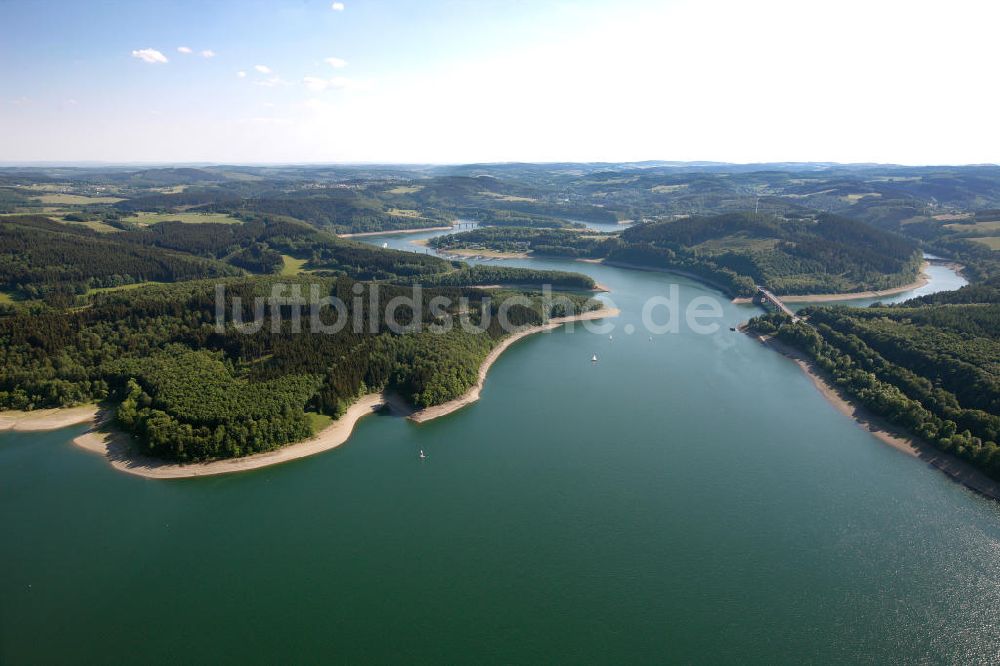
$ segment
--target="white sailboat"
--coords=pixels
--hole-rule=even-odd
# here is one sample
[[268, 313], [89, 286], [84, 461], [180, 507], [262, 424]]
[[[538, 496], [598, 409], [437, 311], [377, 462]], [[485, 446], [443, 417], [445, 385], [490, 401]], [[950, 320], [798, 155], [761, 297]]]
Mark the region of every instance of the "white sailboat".
[[383, 249], [388, 248], [388, 244], [387, 242], [383, 242], [382, 247]]
[[418, 456], [420, 460], [425, 460], [427, 457], [424, 451], [421, 449], [419, 452], [419, 456]]
[[595, 352], [592, 357], [592, 363], [595, 363], [599, 360]]

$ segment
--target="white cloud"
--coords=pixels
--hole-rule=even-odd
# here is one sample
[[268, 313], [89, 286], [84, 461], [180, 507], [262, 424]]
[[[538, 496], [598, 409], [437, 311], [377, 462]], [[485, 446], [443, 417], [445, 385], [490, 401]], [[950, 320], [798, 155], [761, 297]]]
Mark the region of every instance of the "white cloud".
[[343, 11], [345, 8], [345, 4], [342, 2], [333, 2], [331, 6], [331, 9], [335, 11]]
[[209, 49], [205, 49], [200, 52], [201, 57], [210, 58], [215, 57], [216, 54], [213, 50]]
[[177, 51], [183, 54], [191, 54], [193, 50], [189, 47], [185, 46], [179, 46], [178, 48], [177, 46]]
[[273, 76], [263, 80], [255, 81], [254, 80], [254, 84], [259, 86], [266, 87], [273, 87], [280, 86], [289, 85], [289, 82], [284, 80], [277, 76]]
[[340, 58], [334, 57], [329, 57], [324, 59], [324, 62], [328, 64], [334, 68], [342, 68], [347, 65], [347, 61]]
[[133, 50], [131, 53], [132, 57], [138, 58], [148, 63], [167, 63], [168, 60], [164, 54], [157, 50], [150, 48], [144, 48], [146, 49]]
[[265, 65], [258, 64], [253, 67], [258, 72], [264, 74], [269, 74], [272, 72], [271, 68]]
[[247, 73], [245, 71], [239, 70], [236, 74], [237, 77], [242, 79], [243, 78], [247, 77]]
[[328, 78], [308, 76], [303, 78], [303, 83], [310, 91], [319, 92], [329, 89], [334, 90], [350, 90], [355, 91], [372, 90], [373, 84], [369, 81], [357, 81], [347, 77], [339, 76]]
[[329, 86], [329, 82], [325, 79], [319, 77], [307, 76], [302, 80], [306, 87], [313, 91], [320, 91], [324, 90]]

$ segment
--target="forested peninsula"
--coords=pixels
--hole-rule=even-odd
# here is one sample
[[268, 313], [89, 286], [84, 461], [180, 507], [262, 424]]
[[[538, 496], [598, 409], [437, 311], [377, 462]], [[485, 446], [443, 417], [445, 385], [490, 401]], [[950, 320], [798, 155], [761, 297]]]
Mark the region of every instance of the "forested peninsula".
[[485, 249], [536, 255], [600, 260], [623, 265], [682, 271], [722, 286], [731, 296], [751, 296], [759, 285], [779, 294], [804, 294], [882, 290], [906, 285], [916, 279], [923, 261], [916, 242], [832, 214], [775, 216], [767, 214], [733, 213], [721, 215], [688, 217], [676, 220], [635, 225], [619, 233], [599, 233], [561, 229], [535, 229], [519, 227], [488, 227], [436, 237], [429, 242], [437, 249]]
[[[708, 165], [654, 162], [619, 164], [392, 166], [20, 167], [0, 168], [0, 410], [0, 426], [31, 427], [31, 412], [100, 402], [148, 455], [174, 463], [236, 458], [280, 449], [326, 427], [361, 397], [389, 391], [417, 410], [458, 400], [477, 383], [477, 370], [511, 331], [497, 329], [498, 304], [511, 297], [523, 299], [507, 313], [517, 327], [536, 328], [544, 320], [594, 308], [587, 294], [597, 286], [587, 274], [466, 263], [435, 255], [430, 249], [570, 258], [688, 274], [739, 298], [762, 286], [781, 296], [882, 292], [913, 284], [928, 253], [961, 264], [973, 286], [904, 305], [857, 310], [808, 308], [799, 322], [771, 314], [751, 322], [754, 331], [802, 349], [876, 413], [996, 476], [997, 402], [989, 397], [996, 380], [996, 293], [1000, 171], [995, 167], [905, 167], [862, 165]], [[232, 321], [217, 329], [216, 292], [224, 287], [223, 309], [253, 320], [253, 298], [296, 286], [347, 303], [345, 312], [325, 307], [318, 323], [304, 318], [297, 333], [283, 311], [263, 313], [260, 332], [243, 336]], [[421, 307], [405, 332], [385, 328], [362, 295], [378, 292], [382, 302], [417, 289], [422, 307], [441, 296], [452, 304], [443, 312]], [[340, 235], [448, 227], [455, 223], [463, 230], [428, 240], [430, 247], [403, 251], [367, 245]], [[560, 290], [572, 306], [543, 313], [542, 285]], [[310, 331], [348, 317], [364, 324], [332, 335]], [[467, 321], [482, 333], [459, 327], [432, 334], [445, 319]]]
[[[421, 319], [416, 319], [412, 308], [403, 307], [396, 321], [410, 332], [394, 333], [370, 304], [413, 295], [409, 287], [313, 276], [236, 278], [225, 279], [225, 311], [231, 311], [236, 298], [248, 309], [256, 297], [268, 297], [275, 284], [298, 285], [347, 304], [344, 312], [325, 306], [316, 322], [304, 317], [297, 325], [279, 310], [266, 309], [258, 331], [247, 336], [232, 321], [218, 331], [216, 281], [196, 281], [99, 294], [90, 306], [66, 312], [20, 313], [0, 319], [3, 371], [0, 381], [0, 406], [11, 409], [29, 409], [107, 401], [117, 405], [116, 420], [142, 443], [143, 453], [175, 461], [194, 461], [264, 452], [313, 435], [315, 427], [341, 415], [361, 395], [389, 388], [420, 409], [459, 397], [477, 381], [480, 363], [509, 332], [502, 327], [499, 312], [506, 298], [516, 296], [523, 301], [504, 309], [506, 318], [514, 327], [539, 326], [547, 315], [563, 316], [568, 302], [583, 311], [599, 307], [585, 296], [564, 294], [561, 307], [545, 314], [539, 293], [436, 287], [422, 290]], [[464, 318], [468, 325], [437, 333], [445, 322], [430, 307], [434, 297], [446, 297], [453, 306], [445, 315]], [[357, 331], [348, 325], [335, 335], [311, 330], [315, 326], [336, 326], [339, 317], [362, 324]]]

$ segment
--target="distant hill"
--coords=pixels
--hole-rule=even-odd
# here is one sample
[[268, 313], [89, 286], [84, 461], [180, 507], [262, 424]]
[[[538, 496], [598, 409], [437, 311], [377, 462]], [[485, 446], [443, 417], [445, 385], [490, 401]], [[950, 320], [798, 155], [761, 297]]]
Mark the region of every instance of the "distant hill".
[[[1000, 209], [1000, 165], [914, 166], [875, 164], [795, 163], [737, 164], [655, 161], [618, 163], [516, 163], [452, 165], [187, 165], [166, 166], [88, 165], [71, 166], [43, 165], [0, 168], [0, 213], [40, 212], [44, 205], [36, 195], [48, 193], [76, 196], [75, 203], [64, 197], [62, 214], [83, 211], [97, 219], [121, 212], [214, 212], [246, 217], [262, 215], [291, 217], [339, 234], [438, 227], [457, 219], [473, 219], [485, 225], [531, 227], [539, 229], [569, 228], [578, 223], [613, 223], [626, 220], [653, 222], [753, 211], [781, 218], [809, 217], [824, 212], [866, 223], [916, 240], [929, 252], [962, 261], [975, 277], [996, 274], [996, 262], [990, 255], [1000, 249], [1000, 221], [981, 214]], [[125, 199], [112, 205], [108, 198]]]
[[155, 187], [208, 182], [223, 180], [219, 175], [201, 169], [191, 168], [164, 168], [160, 169], [148, 169], [121, 175], [122, 179], [134, 185], [138, 184]]
[[920, 253], [913, 241], [857, 221], [829, 214], [777, 216], [748, 213], [734, 213], [715, 216], [699, 216], [632, 226], [618, 235], [600, 235], [561, 230], [509, 229], [479, 229], [438, 238], [433, 245], [440, 248], [483, 248], [504, 251], [527, 251], [541, 255], [596, 258], [657, 268], [688, 271], [720, 284], [735, 294], [751, 294], [757, 284], [783, 294], [849, 292], [896, 287], [914, 280], [921, 264]]

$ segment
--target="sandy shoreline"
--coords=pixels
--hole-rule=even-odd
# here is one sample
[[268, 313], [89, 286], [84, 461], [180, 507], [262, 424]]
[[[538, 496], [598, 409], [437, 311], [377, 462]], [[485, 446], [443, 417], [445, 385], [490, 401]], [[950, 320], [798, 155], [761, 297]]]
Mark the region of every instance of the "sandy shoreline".
[[111, 414], [93, 405], [64, 409], [39, 410], [35, 412], [0, 412], [0, 430], [52, 430], [76, 424], [91, 422], [92, 426], [87, 432], [73, 439], [73, 445], [103, 456], [117, 470], [146, 478], [169, 479], [209, 476], [246, 471], [295, 460], [333, 449], [347, 441], [358, 420], [388, 405], [393, 411], [418, 423], [449, 414], [478, 400], [490, 367], [509, 346], [522, 338], [558, 327], [570, 322], [590, 320], [618, 316], [618, 309], [605, 308], [570, 317], [554, 318], [544, 325], [524, 329], [502, 340], [480, 365], [477, 383], [459, 398], [427, 409], [415, 411], [400, 398], [391, 394], [375, 393], [362, 396], [338, 419], [311, 439], [287, 445], [277, 450], [244, 457], [185, 464], [174, 463], [135, 453], [131, 436], [111, 425]]
[[553, 318], [546, 324], [525, 329], [509, 336], [490, 352], [480, 366], [477, 383], [460, 397], [445, 403], [413, 412], [408, 418], [415, 422], [420, 423], [449, 414], [478, 400], [486, 379], [489, 369], [506, 349], [516, 342], [528, 336], [545, 331], [549, 331], [569, 322], [592, 320], [620, 315], [619, 309], [605, 308], [600, 310], [567, 317]]
[[[616, 261], [608, 261], [604, 259], [594, 259], [578, 258], [574, 260], [586, 263], [601, 264], [609, 266], [649, 272], [673, 274], [689, 278], [695, 281], [721, 291], [723, 294], [728, 295], [733, 293], [728, 287], [703, 276], [679, 269], [675, 269], [667, 267], [662, 267], [648, 266]], [[733, 302], [737, 302], [734, 298]]]
[[521, 253], [501, 252], [486, 250], [458, 249], [450, 249], [448, 250], [435, 250], [439, 255], [449, 259], [454, 259], [461, 260], [473, 258], [500, 259], [531, 259], [532, 257], [526, 253]]
[[747, 332], [766, 346], [776, 351], [795, 363], [809, 377], [816, 388], [838, 411], [856, 421], [861, 427], [884, 443], [899, 451], [922, 460], [946, 474], [955, 481], [984, 496], [996, 500], [1000, 500], [1000, 485], [970, 464], [940, 450], [899, 428], [852, 401], [851, 397], [827, 381], [825, 374], [808, 356], [776, 339], [759, 336]]
[[97, 423], [86, 433], [73, 439], [74, 444], [89, 451], [105, 456], [115, 469], [142, 477], [163, 479], [207, 476], [245, 471], [286, 462], [336, 448], [347, 440], [359, 420], [381, 408], [387, 402], [382, 394], [369, 394], [360, 398], [338, 419], [311, 439], [288, 445], [276, 450], [243, 457], [197, 463], [183, 464], [173, 463], [142, 455], [136, 455], [132, 450], [131, 437], [123, 431]]
[[[776, 295], [785, 303], [805, 302], [818, 302], [841, 301], [875, 298], [897, 294], [916, 289], [926, 285], [930, 279], [926, 272], [931, 263], [925, 261], [920, 270], [920, 274], [916, 280], [908, 284], [902, 286], [884, 290], [874, 290], [859, 292], [820, 294], [790, 295]], [[743, 304], [753, 302], [753, 297], [739, 297], [732, 300], [733, 303]], [[959, 272], [962, 267], [953, 264], [952, 267]]]
[[348, 238], [365, 237], [385, 235], [406, 234], [427, 232], [434, 231], [440, 231], [453, 230], [455, 226], [438, 226], [436, 227], [416, 228], [379, 231], [342, 234], [336, 234], [341, 238]]
[[0, 432], [7, 431], [27, 432], [52, 430], [93, 421], [98, 412], [98, 407], [94, 405], [83, 405], [78, 407], [64, 408], [57, 408], [28, 411], [18, 411], [14, 410], [0, 412]]

